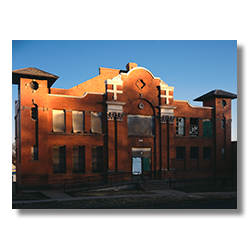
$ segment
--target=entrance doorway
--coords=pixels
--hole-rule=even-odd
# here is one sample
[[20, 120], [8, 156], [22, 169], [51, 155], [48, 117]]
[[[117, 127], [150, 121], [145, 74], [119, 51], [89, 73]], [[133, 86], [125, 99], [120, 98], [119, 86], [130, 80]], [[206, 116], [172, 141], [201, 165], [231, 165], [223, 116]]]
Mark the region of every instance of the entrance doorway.
[[132, 174], [137, 175], [143, 174], [142, 173], [142, 158], [140, 157], [132, 157]]
[[132, 148], [132, 174], [134, 175], [138, 175], [143, 174], [147, 176], [148, 175], [150, 175], [151, 167], [151, 148]]

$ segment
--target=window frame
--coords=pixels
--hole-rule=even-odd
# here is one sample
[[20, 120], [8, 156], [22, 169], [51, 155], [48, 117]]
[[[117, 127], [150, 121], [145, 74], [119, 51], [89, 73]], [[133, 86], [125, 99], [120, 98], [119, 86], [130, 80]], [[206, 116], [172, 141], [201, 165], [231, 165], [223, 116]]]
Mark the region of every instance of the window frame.
[[[212, 147], [203, 147], [203, 160], [211, 160], [212, 158]], [[209, 152], [206, 152], [206, 154], [209, 154], [209, 157], [205, 157], [205, 150], [206, 150], [209, 149]]]
[[[72, 150], [72, 159], [73, 173], [77, 173], [75, 174], [81, 173], [85, 173], [86, 169], [85, 170], [86, 164], [86, 153], [85, 146], [81, 145], [73, 145]], [[74, 154], [74, 150], [76, 150], [77, 148], [77, 156], [78, 160], [76, 163], [75, 159], [76, 155]], [[79, 162], [79, 153], [82, 157], [82, 162]], [[77, 166], [77, 167], [74, 166], [78, 165]]]
[[[55, 133], [65, 133], [66, 131], [66, 115], [65, 110], [55, 109], [53, 109], [52, 112], [52, 131]], [[63, 131], [59, 130], [61, 131], [56, 131], [58, 130], [55, 117], [56, 117], [56, 112], [61, 112], [63, 116], [63, 123], [64, 127]], [[59, 123], [58, 120], [57, 122]]]
[[[176, 134], [178, 136], [185, 136], [185, 118], [183, 117], [176, 117]], [[180, 133], [179, 132], [180, 131], [182, 130], [183, 132], [182, 134]], [[180, 119], [183, 121], [178, 121], [178, 119]], [[181, 125], [178, 123], [182, 123]], [[178, 131], [178, 133], [177, 132]]]
[[[72, 110], [72, 133], [84, 133], [85, 129], [85, 112], [80, 110], [81, 111], [77, 110]], [[79, 119], [79, 116], [78, 118], [76, 117], [80, 115], [78, 114], [82, 114], [82, 120], [80, 125], [76, 125], [77, 121], [76, 123], [75, 119]], [[75, 127], [77, 128], [74, 128]]]
[[225, 147], [222, 147], [221, 150], [221, 158], [224, 159], [226, 158], [226, 151]]
[[[185, 147], [182, 146], [178, 147], [180, 146], [176, 147], [176, 159], [179, 160], [185, 160], [186, 156], [186, 151]], [[182, 154], [182, 157], [179, 157], [180, 153]], [[182, 152], [178, 152], [178, 150], [182, 150]]]
[[198, 160], [199, 158], [199, 147], [195, 146], [196, 147], [190, 147], [190, 160]]
[[[154, 116], [136, 115], [129, 114], [127, 117], [127, 123], [128, 135], [148, 136], [154, 136], [155, 134], [155, 118]], [[147, 119], [148, 126], [149, 124], [147, 131], [146, 129], [146, 133], [140, 133], [144, 130], [141, 130], [138, 128], [134, 130], [134, 126], [131, 124], [139, 124], [143, 123], [143, 119], [145, 122], [144, 121], [144, 125]], [[135, 120], [137, 120], [142, 119], [138, 122]], [[134, 120], [134, 121], [132, 120], [133, 118]], [[137, 132], [138, 131], [140, 132]]]
[[[66, 174], [66, 145], [53, 145], [52, 148], [52, 158], [53, 170], [53, 174]], [[60, 170], [55, 171], [55, 166], [56, 166], [55, 162], [55, 158], [53, 157], [58, 157], [59, 161], [58, 159], [59, 170], [60, 168], [61, 167], [62, 167], [62, 170]], [[54, 149], [55, 149], [58, 148], [58, 156], [56, 155], [54, 155]], [[63, 161], [60, 161], [60, 155], [63, 155]], [[62, 149], [62, 150], [60, 153], [60, 149]], [[60, 165], [61, 162], [61, 166]]]
[[[190, 118], [190, 123], [189, 134], [190, 136], [194, 136], [198, 137], [199, 135], [199, 118]], [[194, 129], [196, 125], [197, 127], [197, 132], [194, 133], [194, 131], [192, 134], [191, 130], [192, 126]], [[195, 120], [198, 122], [194, 123], [194, 121]]]
[[[104, 113], [100, 112], [91, 111], [91, 133], [98, 134], [102, 134], [103, 132], [103, 114]], [[98, 129], [94, 128], [94, 117], [98, 117], [100, 120], [101, 127], [97, 128]]]
[[[203, 120], [203, 137], [209, 138], [213, 137], [213, 122], [211, 118], [206, 119], [208, 118], [204, 119]], [[209, 121], [211, 128], [211, 135], [207, 135], [209, 134], [209, 132], [205, 132], [204, 125], [206, 123], [208, 123]]]
[[[91, 172], [94, 173], [102, 173], [104, 170], [104, 157], [103, 159], [104, 153], [103, 151], [104, 147], [102, 146], [91, 146]], [[97, 157], [95, 161], [94, 162], [93, 155], [93, 149], [96, 149], [97, 150], [96, 153], [96, 157]], [[93, 168], [95, 163], [96, 163], [96, 168]], [[98, 153], [98, 148], [100, 150]], [[98, 160], [99, 158], [99, 162]], [[101, 155], [98, 155], [99, 154]]]

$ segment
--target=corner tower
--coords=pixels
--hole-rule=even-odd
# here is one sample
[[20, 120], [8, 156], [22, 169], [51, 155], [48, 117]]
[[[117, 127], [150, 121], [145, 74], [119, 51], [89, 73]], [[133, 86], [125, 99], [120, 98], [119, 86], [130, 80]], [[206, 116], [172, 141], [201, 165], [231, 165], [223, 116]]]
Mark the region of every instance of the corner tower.
[[[46, 145], [47, 135], [47, 114], [48, 110], [47, 99], [47, 95], [50, 91], [50, 88], [54, 82], [58, 79], [58, 77], [47, 72], [31, 67], [12, 71], [12, 84], [18, 84], [18, 99], [15, 103], [15, 128], [16, 133], [15, 137], [17, 150], [17, 164], [16, 168], [17, 174], [17, 182], [21, 185], [39, 185], [40, 181], [43, 183], [47, 173], [46, 166], [47, 166], [46, 161], [41, 159], [46, 159], [47, 151]], [[35, 178], [30, 176], [37, 176]], [[40, 143], [42, 139], [43, 143]]]
[[203, 101], [203, 106], [214, 107], [213, 118], [213, 124], [214, 130], [213, 128], [214, 144], [214, 178], [221, 177], [231, 177], [231, 121], [232, 123], [231, 114], [231, 101], [237, 98], [237, 95], [232, 93], [221, 90], [216, 89], [205, 94], [193, 100], [196, 101]]

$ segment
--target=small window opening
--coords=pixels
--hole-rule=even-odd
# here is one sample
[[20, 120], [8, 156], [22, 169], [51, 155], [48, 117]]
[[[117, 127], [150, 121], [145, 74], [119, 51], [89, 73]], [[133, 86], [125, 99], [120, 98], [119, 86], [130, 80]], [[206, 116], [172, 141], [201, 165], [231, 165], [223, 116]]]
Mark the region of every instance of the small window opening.
[[182, 135], [182, 136], [184, 135], [185, 127], [185, 122], [184, 118], [177, 117], [176, 120], [176, 135]]
[[194, 136], [198, 136], [198, 118], [190, 118], [190, 135]]

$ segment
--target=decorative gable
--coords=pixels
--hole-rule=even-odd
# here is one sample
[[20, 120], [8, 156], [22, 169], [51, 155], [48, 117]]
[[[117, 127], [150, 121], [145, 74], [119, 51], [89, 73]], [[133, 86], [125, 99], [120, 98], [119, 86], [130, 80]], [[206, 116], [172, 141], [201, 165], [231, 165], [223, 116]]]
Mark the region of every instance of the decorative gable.
[[167, 86], [169, 85], [167, 84], [161, 80], [160, 86], [160, 90], [161, 94], [160, 93], [161, 101], [162, 105], [163, 103], [167, 105], [169, 105], [170, 101], [171, 98], [173, 101], [173, 95], [174, 87]]
[[122, 86], [123, 85], [123, 81], [121, 80], [121, 76], [119, 73], [119, 75], [111, 79], [107, 79], [105, 83], [106, 85], [106, 91], [107, 95], [109, 93], [113, 93], [112, 99], [115, 101], [117, 100], [117, 94], [122, 94], [123, 92], [122, 90], [118, 90], [118, 86]]

